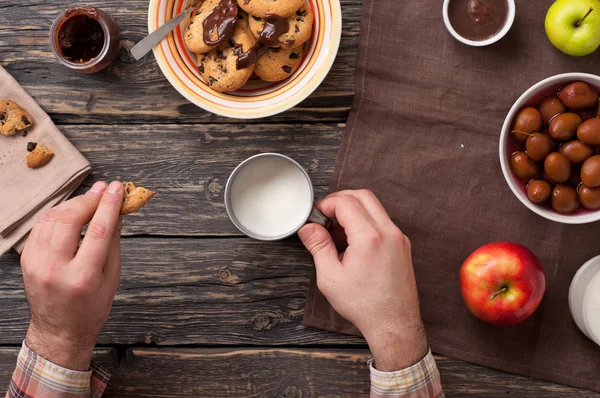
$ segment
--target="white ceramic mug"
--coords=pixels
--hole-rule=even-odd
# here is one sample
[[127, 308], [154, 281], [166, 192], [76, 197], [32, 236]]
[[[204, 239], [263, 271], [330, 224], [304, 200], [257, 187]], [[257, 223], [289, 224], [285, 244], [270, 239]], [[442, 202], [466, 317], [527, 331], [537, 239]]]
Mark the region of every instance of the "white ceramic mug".
[[600, 346], [600, 255], [587, 262], [578, 270], [571, 283], [569, 293], [569, 305], [572, 317], [579, 328], [586, 336], [595, 342]]
[[308, 222], [318, 223], [326, 228], [331, 227], [331, 221], [313, 206], [314, 202], [314, 192], [312, 183], [308, 174], [297, 162], [286, 156], [276, 153], [263, 153], [249, 158], [236, 167], [229, 178], [225, 190], [225, 204], [228, 215], [234, 225], [244, 234], [255, 239], [265, 241], [274, 241], [286, 238], [296, 233], [304, 225]]

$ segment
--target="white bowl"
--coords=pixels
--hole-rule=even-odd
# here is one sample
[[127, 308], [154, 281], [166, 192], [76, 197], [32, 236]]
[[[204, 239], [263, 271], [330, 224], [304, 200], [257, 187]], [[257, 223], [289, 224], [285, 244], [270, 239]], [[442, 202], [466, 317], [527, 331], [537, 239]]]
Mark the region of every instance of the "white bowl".
[[455, 31], [450, 22], [448, 12], [450, 0], [444, 0], [443, 7], [443, 18], [445, 26], [451, 35], [457, 40], [467, 45], [478, 47], [490, 45], [498, 41], [508, 33], [512, 26], [515, 18], [515, 0], [508, 0], [508, 14], [506, 23], [502, 29], [494, 36], [488, 39], [480, 41], [469, 40], [463, 37]]
[[[283, 112], [295, 106], [309, 96], [323, 81], [334, 63], [340, 43], [342, 28], [342, 16], [339, 0], [306, 0], [315, 17], [312, 37], [305, 45], [305, 54], [299, 69], [286, 80], [274, 83], [267, 83], [257, 79], [250, 80], [245, 86], [234, 92], [218, 93], [208, 87], [197, 69], [196, 56], [188, 51], [183, 42], [183, 24], [174, 29], [163, 41], [153, 49], [156, 60], [161, 70], [173, 87], [192, 103], [214, 114], [237, 119], [251, 119], [267, 117]], [[190, 5], [193, 0], [150, 0], [148, 17], [149, 33], [154, 31]]]
[[537, 107], [543, 98], [558, 91], [563, 86], [574, 81], [583, 81], [593, 86], [600, 91], [600, 76], [583, 73], [567, 73], [553, 76], [539, 82], [522, 94], [509, 111], [502, 128], [499, 144], [499, 153], [502, 172], [510, 188], [517, 198], [528, 208], [537, 214], [549, 220], [566, 224], [584, 224], [600, 220], [600, 211], [590, 211], [582, 208], [573, 214], [560, 214], [552, 210], [549, 206], [534, 204], [528, 199], [524, 183], [517, 179], [510, 168], [510, 156], [518, 149], [512, 148], [513, 142], [510, 133], [514, 117], [522, 109], [530, 106]]

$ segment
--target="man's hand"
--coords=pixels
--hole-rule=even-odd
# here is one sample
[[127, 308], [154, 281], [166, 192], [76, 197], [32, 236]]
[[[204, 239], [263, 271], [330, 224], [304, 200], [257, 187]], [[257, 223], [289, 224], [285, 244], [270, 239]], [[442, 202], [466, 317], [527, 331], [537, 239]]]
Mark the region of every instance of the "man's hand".
[[[97, 182], [86, 194], [69, 200], [40, 216], [29, 237], [21, 257], [21, 262], [25, 288], [31, 312], [31, 320], [26, 338], [26, 345], [40, 356], [60, 366], [75, 370], [88, 371], [96, 340], [108, 318], [121, 275], [120, 248], [121, 218], [119, 214], [123, 199], [123, 189], [121, 183], [113, 182], [107, 188], [105, 183]], [[78, 249], [83, 227], [89, 223], [88, 231]]]
[[360, 330], [368, 342], [375, 359], [378, 371], [399, 370], [415, 364], [427, 354], [427, 344], [423, 325], [420, 317], [417, 291], [411, 256], [411, 246], [409, 241], [391, 220], [382, 205], [371, 191], [344, 191], [332, 194], [317, 204], [317, 208], [327, 216], [338, 221], [344, 232], [338, 231], [334, 235], [346, 236], [348, 247], [342, 254], [338, 254], [334, 239], [326, 229], [316, 224], [308, 224], [299, 231], [299, 236], [314, 258], [316, 266], [318, 287], [336, 310]]

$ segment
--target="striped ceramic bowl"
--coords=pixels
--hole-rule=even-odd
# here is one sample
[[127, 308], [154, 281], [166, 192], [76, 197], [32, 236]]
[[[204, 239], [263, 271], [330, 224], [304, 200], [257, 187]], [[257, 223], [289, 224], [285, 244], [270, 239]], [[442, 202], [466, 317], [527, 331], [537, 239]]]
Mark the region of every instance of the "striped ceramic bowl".
[[[261, 118], [277, 114], [292, 108], [306, 98], [317, 88], [327, 75], [335, 59], [340, 44], [342, 22], [341, 11], [339, 0], [307, 0], [315, 16], [312, 38], [306, 45], [305, 56], [299, 69], [286, 80], [275, 83], [267, 83], [260, 80], [252, 80], [239, 90], [228, 93], [219, 93], [212, 90], [206, 85], [197, 68], [194, 55], [186, 49], [183, 39], [183, 23], [170, 34], [153, 50], [158, 64], [166, 78], [183, 96], [196, 105], [212, 113], [232, 118], [245, 119]], [[186, 8], [193, 0], [151, 0], [148, 15], [149, 31], [152, 32]]]

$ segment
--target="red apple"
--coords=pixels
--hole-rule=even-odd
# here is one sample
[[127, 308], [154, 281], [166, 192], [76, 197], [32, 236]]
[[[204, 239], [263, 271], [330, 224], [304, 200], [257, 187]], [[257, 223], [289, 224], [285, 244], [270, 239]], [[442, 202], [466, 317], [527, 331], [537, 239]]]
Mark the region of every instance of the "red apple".
[[471, 312], [477, 317], [489, 323], [499, 325], [514, 325], [524, 321], [537, 309], [543, 297], [545, 290], [545, 278], [542, 267], [537, 256], [524, 246], [510, 242], [498, 242], [482, 246], [470, 255], [463, 264], [460, 271], [460, 281], [463, 299]]

